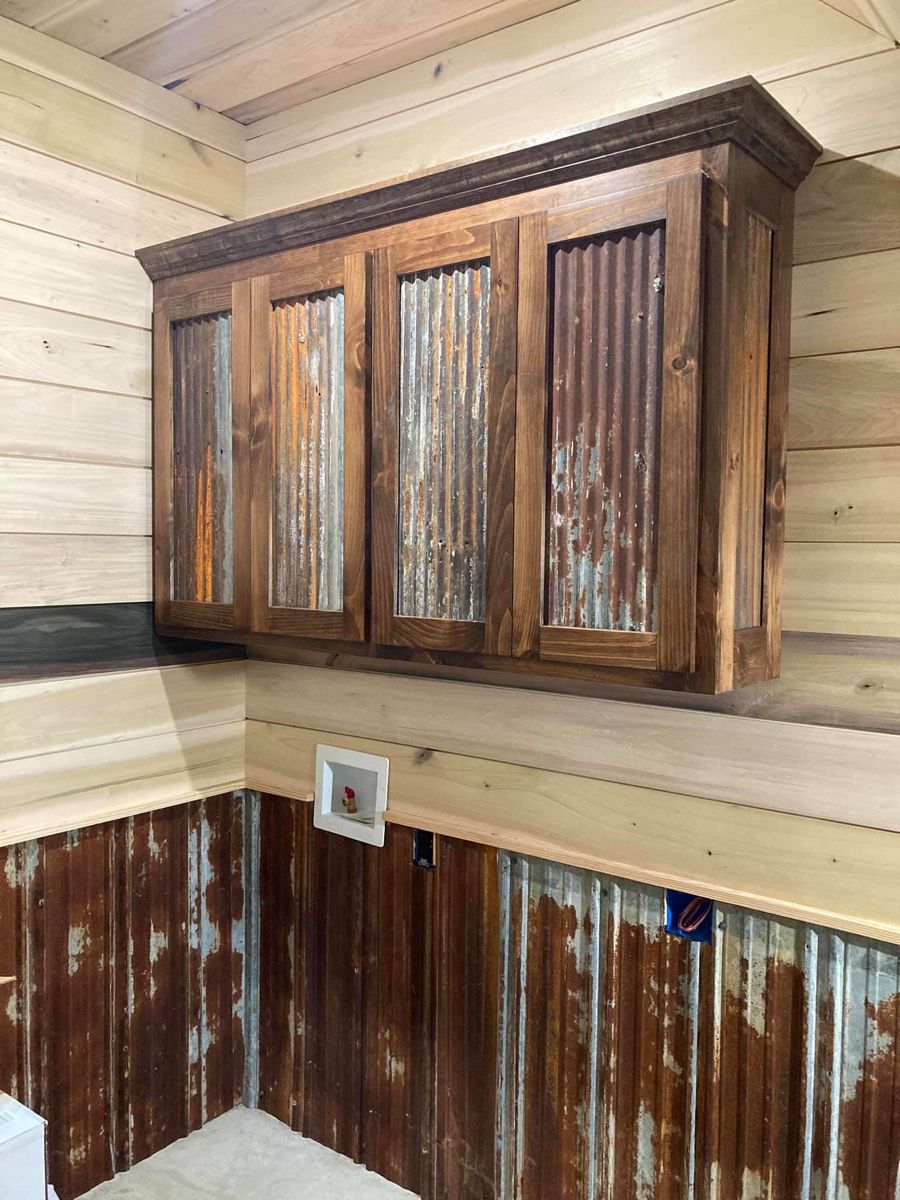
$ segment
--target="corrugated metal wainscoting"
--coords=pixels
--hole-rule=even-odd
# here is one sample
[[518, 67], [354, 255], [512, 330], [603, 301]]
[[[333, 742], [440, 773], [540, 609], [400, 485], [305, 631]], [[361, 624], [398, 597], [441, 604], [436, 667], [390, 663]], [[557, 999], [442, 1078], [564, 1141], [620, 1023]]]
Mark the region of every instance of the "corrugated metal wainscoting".
[[17, 983], [0, 990], [0, 1086], [49, 1119], [49, 1175], [62, 1200], [69, 1200], [240, 1103], [243, 1088], [244, 942], [242, 798], [228, 795], [0, 849], [0, 974], [17, 973]]
[[728, 908], [718, 910], [715, 944], [699, 948], [663, 933], [663, 897], [659, 890], [453, 840], [437, 839], [437, 870], [412, 865], [412, 832], [392, 826], [382, 851], [314, 831], [307, 804], [262, 797], [260, 815], [260, 1105], [286, 1122], [431, 1200], [895, 1200], [900, 1194], [900, 957], [896, 949], [818, 928]]

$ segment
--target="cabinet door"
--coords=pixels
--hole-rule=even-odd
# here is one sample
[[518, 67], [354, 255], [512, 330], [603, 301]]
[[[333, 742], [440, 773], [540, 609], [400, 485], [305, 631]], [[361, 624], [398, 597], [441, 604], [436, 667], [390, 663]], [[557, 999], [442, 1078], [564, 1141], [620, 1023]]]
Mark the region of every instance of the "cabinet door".
[[511, 220], [488, 225], [452, 228], [435, 236], [376, 252], [373, 346], [373, 640], [382, 644], [508, 655], [511, 643], [517, 221]]
[[514, 654], [551, 660], [685, 672], [694, 662], [699, 440], [703, 203], [703, 181], [699, 174], [601, 202], [524, 217], [521, 221]]
[[245, 629], [247, 618], [248, 497], [246, 492], [249, 407], [249, 285], [243, 282], [161, 300], [154, 312], [154, 591], [158, 623], [223, 631]]
[[303, 636], [363, 640], [365, 631], [366, 443], [366, 258], [362, 253], [345, 257], [322, 247], [301, 256], [289, 272], [253, 279], [253, 449], [252, 626], [257, 631]]

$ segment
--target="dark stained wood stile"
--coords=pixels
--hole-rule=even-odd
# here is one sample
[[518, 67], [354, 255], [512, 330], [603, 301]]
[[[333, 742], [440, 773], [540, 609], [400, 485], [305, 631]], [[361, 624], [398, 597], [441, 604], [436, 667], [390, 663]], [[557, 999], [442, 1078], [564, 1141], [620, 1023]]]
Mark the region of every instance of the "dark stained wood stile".
[[[300, 638], [308, 650], [375, 660], [386, 670], [459, 667], [713, 693], [772, 678], [779, 672], [793, 193], [820, 149], [755, 81], [745, 79], [624, 116], [548, 143], [369, 191], [246, 221], [143, 251], [139, 256], [154, 281], [155, 611], [161, 634], [260, 644], [270, 656]], [[232, 312], [233, 599], [185, 599], [171, 594], [175, 548], [190, 543], [190, 495], [173, 481], [173, 322]], [[333, 371], [343, 369], [342, 507], [334, 501], [336, 430], [327, 424], [333, 389], [307, 360], [320, 328], [309, 313], [341, 293], [342, 369], [331, 324], [318, 342]], [[209, 368], [177, 382], [195, 388], [201, 433], [209, 406]], [[309, 417], [286, 427], [277, 386]], [[335, 546], [341, 550], [342, 594], [336, 598]], [[277, 460], [286, 441], [292, 449], [284, 471]]]

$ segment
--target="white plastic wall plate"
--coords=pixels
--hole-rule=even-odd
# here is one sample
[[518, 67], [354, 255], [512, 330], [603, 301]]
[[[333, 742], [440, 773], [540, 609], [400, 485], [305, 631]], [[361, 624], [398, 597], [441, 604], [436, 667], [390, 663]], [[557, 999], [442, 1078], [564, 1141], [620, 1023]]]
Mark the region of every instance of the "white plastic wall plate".
[[389, 762], [387, 758], [326, 745], [318, 745], [316, 759], [316, 785], [314, 809], [314, 825], [319, 828], [375, 846], [383, 847], [385, 834], [384, 815], [387, 808], [387, 795]]

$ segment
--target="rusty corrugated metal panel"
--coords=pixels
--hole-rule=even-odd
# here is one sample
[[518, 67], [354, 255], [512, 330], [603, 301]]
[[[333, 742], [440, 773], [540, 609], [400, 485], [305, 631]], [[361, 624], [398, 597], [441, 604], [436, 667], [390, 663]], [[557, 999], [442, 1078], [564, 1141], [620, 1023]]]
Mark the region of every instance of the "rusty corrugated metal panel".
[[471, 263], [402, 277], [400, 289], [400, 410], [399, 449], [398, 609], [401, 615], [481, 621], [484, 617], [487, 460], [487, 397], [488, 393], [490, 266], [486, 263]]
[[662, 332], [663, 225], [654, 225], [585, 241], [561, 244], [551, 250], [552, 325], [550, 343], [550, 477], [547, 538], [547, 624], [604, 629], [651, 631], [655, 629]]
[[173, 598], [178, 601], [231, 603], [233, 599], [233, 517], [231, 357], [232, 317], [228, 311], [172, 323], [173, 387]]
[[0, 1007], [0, 1086], [48, 1118], [50, 1176], [62, 1200], [70, 1200], [239, 1101], [242, 1081], [242, 896], [240, 801], [227, 796], [13, 846], [2, 852], [4, 870], [0, 884], [0, 974], [16, 974], [17, 982]]
[[271, 320], [271, 368], [273, 416], [273, 476], [271, 604], [275, 606], [312, 609], [339, 610], [343, 607], [343, 418], [344, 389], [344, 293], [338, 290], [275, 303]]

